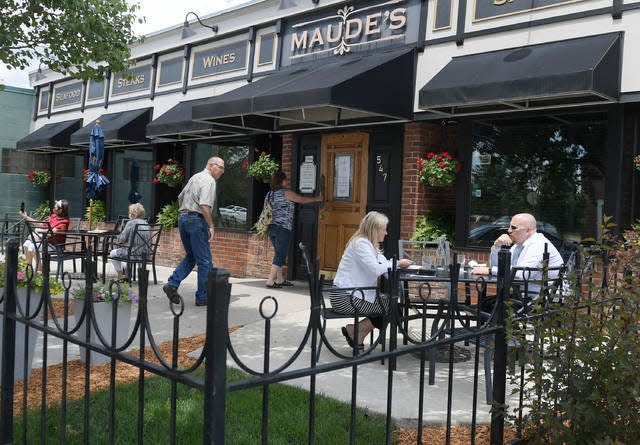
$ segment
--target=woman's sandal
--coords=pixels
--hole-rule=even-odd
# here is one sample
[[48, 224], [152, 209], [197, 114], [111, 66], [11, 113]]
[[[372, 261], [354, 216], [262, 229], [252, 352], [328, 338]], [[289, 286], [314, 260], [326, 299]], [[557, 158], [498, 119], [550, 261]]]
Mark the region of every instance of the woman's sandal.
[[272, 289], [278, 289], [282, 287], [279, 283], [274, 282], [272, 285], [265, 284], [266, 287]]
[[[347, 342], [350, 347], [353, 348], [354, 346], [353, 340], [350, 336], [346, 328], [347, 327], [343, 327], [342, 326], [341, 331]], [[358, 346], [358, 350], [360, 350], [360, 351], [364, 350], [364, 345], [365, 344], [361, 343]]]
[[274, 283], [277, 284], [281, 287], [288, 287], [293, 286], [293, 283], [287, 280], [283, 280], [285, 281], [278, 283]]

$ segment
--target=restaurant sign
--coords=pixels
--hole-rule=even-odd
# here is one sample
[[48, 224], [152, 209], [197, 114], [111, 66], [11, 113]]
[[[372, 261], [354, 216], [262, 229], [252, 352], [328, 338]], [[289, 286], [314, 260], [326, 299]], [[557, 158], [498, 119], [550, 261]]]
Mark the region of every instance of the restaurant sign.
[[475, 0], [474, 17], [474, 21], [479, 21], [513, 14], [526, 12], [566, 4], [579, 2], [585, 0], [529, 0], [525, 1], [519, 0]]
[[349, 53], [416, 42], [420, 4], [419, 0], [385, 0], [374, 2], [370, 1], [345, 5], [337, 9], [329, 8], [290, 24], [284, 38], [283, 53], [283, 63], [295, 61], [309, 55], [330, 57], [344, 55]]
[[74, 83], [59, 87], [56, 87], [54, 91], [52, 108], [57, 108], [70, 105], [78, 104], [81, 102], [83, 90], [83, 82], [74, 82]]
[[114, 75], [112, 90], [112, 95], [120, 95], [142, 90], [146, 90], [150, 88], [151, 72], [151, 64], [131, 69], [128, 73], [124, 74], [118, 73]]
[[237, 70], [242, 70], [246, 68], [247, 62], [247, 45], [246, 40], [221, 47], [212, 48], [196, 52], [193, 57], [192, 79]]

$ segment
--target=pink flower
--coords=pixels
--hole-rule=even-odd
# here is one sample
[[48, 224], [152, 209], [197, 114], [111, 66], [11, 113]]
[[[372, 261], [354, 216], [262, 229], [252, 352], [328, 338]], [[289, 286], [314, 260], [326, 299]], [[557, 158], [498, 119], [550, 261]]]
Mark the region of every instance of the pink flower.
[[25, 273], [21, 271], [18, 271], [17, 274], [17, 280], [20, 281], [24, 280], [25, 278]]

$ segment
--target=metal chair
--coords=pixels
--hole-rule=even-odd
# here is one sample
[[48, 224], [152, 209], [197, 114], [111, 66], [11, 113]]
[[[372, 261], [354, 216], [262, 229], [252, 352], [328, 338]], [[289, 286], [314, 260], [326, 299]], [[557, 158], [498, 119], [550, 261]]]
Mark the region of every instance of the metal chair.
[[[57, 262], [56, 277], [57, 281], [64, 271], [64, 261], [69, 260], [81, 259], [85, 256], [86, 247], [85, 242], [79, 237], [56, 234], [52, 229], [49, 221], [25, 221], [28, 229], [30, 239], [34, 245], [36, 252], [36, 261], [37, 259], [36, 271], [42, 259], [42, 247], [46, 238], [49, 249], [49, 259]], [[59, 236], [64, 237], [64, 242], [54, 241]]]
[[[125, 248], [125, 254], [110, 257], [110, 251], [104, 248], [105, 244], [103, 242], [103, 282], [105, 275], [106, 260], [110, 258], [127, 263], [127, 279], [130, 281], [136, 278], [135, 264], [151, 263], [154, 280], [154, 284], [157, 284], [157, 277], [155, 263], [156, 252], [160, 241], [160, 237], [162, 230], [162, 224], [137, 224], [129, 240], [124, 244], [119, 246]], [[109, 237], [112, 242], [116, 235]], [[119, 247], [115, 243], [113, 247]]]

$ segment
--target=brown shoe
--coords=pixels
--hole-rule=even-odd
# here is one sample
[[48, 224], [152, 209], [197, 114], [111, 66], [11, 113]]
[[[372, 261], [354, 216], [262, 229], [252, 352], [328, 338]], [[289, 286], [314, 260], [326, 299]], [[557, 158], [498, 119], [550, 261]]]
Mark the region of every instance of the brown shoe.
[[165, 284], [162, 289], [167, 296], [173, 305], [174, 304], [180, 304], [181, 300], [181, 296], [178, 294], [176, 290], [169, 286], [169, 284]]

